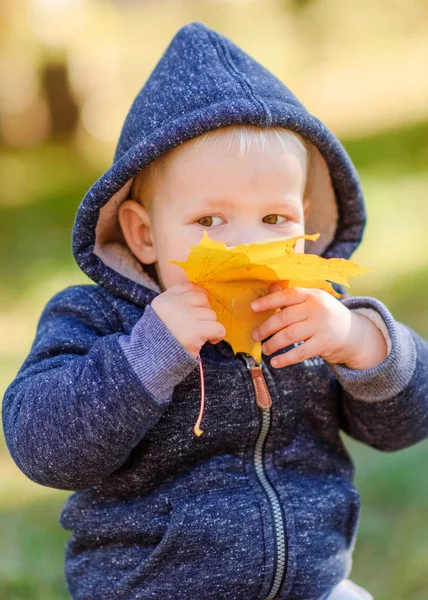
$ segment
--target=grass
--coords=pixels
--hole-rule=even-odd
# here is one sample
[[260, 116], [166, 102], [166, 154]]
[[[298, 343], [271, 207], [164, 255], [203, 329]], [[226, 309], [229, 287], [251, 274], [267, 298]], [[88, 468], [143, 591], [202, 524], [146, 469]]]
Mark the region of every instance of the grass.
[[[29, 351], [41, 311], [49, 298], [57, 291], [71, 284], [89, 281], [75, 264], [71, 250], [71, 229], [77, 207], [83, 195], [100, 174], [92, 169], [69, 147], [50, 145], [34, 151], [0, 153], [0, 173], [5, 184], [0, 209], [0, 274], [2, 285], [0, 292], [0, 363], [0, 393], [10, 383]], [[428, 337], [426, 302], [428, 286], [428, 237], [425, 231], [428, 215], [427, 191], [428, 123], [421, 124], [359, 140], [345, 140], [344, 144], [360, 173], [367, 202], [369, 219], [364, 241], [352, 258], [360, 264], [374, 269], [374, 273], [354, 280], [350, 290], [353, 295], [372, 295], [384, 301], [396, 319], [407, 324], [424, 337]], [[425, 600], [428, 596], [428, 559], [426, 509], [428, 505], [428, 482], [424, 475], [428, 457], [427, 441], [397, 453], [382, 453], [342, 435], [356, 465], [356, 483], [362, 497], [362, 512], [351, 578], [369, 589], [377, 600]], [[68, 493], [45, 488], [27, 480], [10, 459], [4, 441], [0, 439], [0, 476], [3, 484], [0, 493], [0, 598], [7, 600], [61, 600], [68, 597], [63, 576], [64, 545], [69, 533], [62, 530], [57, 519]]]
[[354, 565], [351, 578], [368, 588], [377, 600], [422, 600], [428, 598], [428, 583], [426, 577], [428, 561], [428, 548], [426, 544], [426, 508], [428, 501], [428, 484], [423, 475], [428, 455], [428, 444], [424, 442], [396, 453], [381, 453], [344, 436], [347, 446], [355, 459], [356, 469], [356, 483], [361, 495], [362, 508], [360, 526], [354, 556]]
[[35, 599], [56, 600], [69, 598], [64, 581], [63, 548], [69, 532], [62, 530], [57, 521], [63, 494], [52, 491], [48, 496], [27, 501], [23, 506], [19, 501], [16, 506], [3, 507], [0, 520], [2, 534], [0, 540], [0, 551], [2, 558], [0, 565], [0, 598], [7, 600]]

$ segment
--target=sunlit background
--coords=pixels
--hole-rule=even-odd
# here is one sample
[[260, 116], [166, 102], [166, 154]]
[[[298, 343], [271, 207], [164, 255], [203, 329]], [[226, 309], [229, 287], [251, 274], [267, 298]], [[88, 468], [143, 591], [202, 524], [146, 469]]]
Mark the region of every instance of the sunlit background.
[[[178, 28], [190, 21], [201, 21], [226, 35], [283, 80], [303, 103], [343, 141], [361, 176], [369, 217], [364, 241], [352, 259], [374, 271], [352, 283], [351, 294], [376, 296], [390, 308], [393, 316], [428, 338], [428, 0], [89, 0], [1, 0], [0, 13], [0, 397], [14, 377], [30, 349], [42, 309], [51, 296], [68, 285], [91, 282], [76, 266], [71, 251], [71, 230], [76, 209], [88, 188], [110, 166], [122, 124], [133, 100]], [[423, 442], [401, 452], [387, 455], [343, 436], [357, 466], [356, 482], [362, 497], [362, 513], [351, 578], [369, 589], [377, 600], [426, 600], [428, 596], [428, 480], [426, 473], [428, 442]], [[0, 599], [67, 599], [63, 573], [63, 549], [69, 533], [62, 530], [56, 519], [69, 492], [50, 489], [31, 482], [16, 467], [0, 441]]]

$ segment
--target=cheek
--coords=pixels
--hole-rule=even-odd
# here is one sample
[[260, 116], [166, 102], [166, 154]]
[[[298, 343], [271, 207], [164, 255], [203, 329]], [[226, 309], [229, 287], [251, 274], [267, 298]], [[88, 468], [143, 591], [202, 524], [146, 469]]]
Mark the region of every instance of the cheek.
[[[298, 239], [296, 243], [294, 249], [295, 253], [304, 253], [305, 251], [305, 240], [303, 239]], [[296, 224], [295, 232], [293, 233], [293, 237], [297, 237], [305, 234], [305, 229], [303, 224], [299, 224], [299, 225]]]
[[163, 238], [157, 249], [158, 265], [159, 270], [166, 289], [171, 286], [179, 283], [183, 283], [189, 281], [185, 272], [179, 265], [170, 264], [169, 260], [186, 261], [192, 245], [197, 245], [199, 240], [190, 240], [176, 236], [172, 237], [171, 235]]
[[164, 285], [166, 289], [175, 284], [187, 281], [187, 277], [183, 269], [178, 265], [170, 264], [169, 260], [185, 260], [186, 256], [173, 251], [168, 251], [168, 248], [164, 248], [164, 251], [158, 255], [158, 269], [160, 272]]
[[165, 289], [177, 284], [189, 281], [183, 269], [177, 265], [172, 265], [167, 263], [167, 264], [163, 266], [159, 266], [163, 283], [164, 283]]
[[294, 252], [297, 253], [304, 253], [305, 251], [305, 240], [303, 239], [299, 239], [296, 243], [294, 248]]

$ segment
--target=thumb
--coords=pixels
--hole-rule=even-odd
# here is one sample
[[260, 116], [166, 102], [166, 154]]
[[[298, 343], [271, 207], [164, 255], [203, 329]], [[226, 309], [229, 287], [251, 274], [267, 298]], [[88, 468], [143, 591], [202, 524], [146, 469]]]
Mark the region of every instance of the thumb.
[[283, 289], [281, 285], [279, 283], [275, 282], [269, 286], [269, 292], [275, 292], [280, 291]]

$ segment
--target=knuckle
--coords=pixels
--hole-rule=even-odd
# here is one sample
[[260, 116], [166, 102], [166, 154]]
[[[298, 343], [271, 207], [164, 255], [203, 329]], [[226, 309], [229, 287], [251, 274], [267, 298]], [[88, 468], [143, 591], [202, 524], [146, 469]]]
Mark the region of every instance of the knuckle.
[[202, 340], [200, 336], [198, 336], [194, 338], [190, 344], [190, 348], [191, 347], [193, 352], [196, 354], [198, 353], [205, 342], [205, 340]]
[[327, 306], [329, 304], [330, 296], [328, 293], [323, 290], [318, 289], [314, 289], [313, 292], [314, 299], [320, 304], [323, 306]]
[[264, 322], [253, 328], [258, 332], [261, 337], [261, 339], [264, 339], [266, 337], [265, 333], [267, 330], [267, 326], [266, 322]]
[[176, 290], [182, 292], [182, 291], [186, 291], [193, 288], [194, 286], [195, 285], [191, 282], [189, 281], [185, 281], [179, 283], [174, 286]]
[[193, 284], [192, 282], [193, 289], [194, 289], [202, 294], [206, 296], [208, 296], [208, 292], [207, 291], [203, 286], [197, 284]]
[[304, 344], [299, 344], [298, 347], [297, 345], [293, 351], [293, 352], [295, 359], [299, 361], [304, 359], [305, 357], [305, 351]]
[[197, 290], [190, 290], [188, 293], [188, 300], [193, 306], [197, 306], [206, 305], [207, 303], [207, 299], [206, 295], [202, 292]]
[[287, 321], [288, 317], [288, 313], [286, 309], [284, 307], [279, 313], [279, 319], [282, 324], [285, 325]]
[[200, 298], [200, 293], [196, 291], [192, 290], [188, 292], [187, 296], [190, 303], [193, 304], [197, 303]]
[[224, 337], [226, 334], [226, 330], [224, 326], [222, 324], [218, 323], [219, 326], [218, 329], [219, 336]]
[[168, 296], [163, 296], [163, 294], [162, 294], [158, 296], [157, 296], [152, 300], [150, 304], [152, 308], [156, 313], [159, 317], [161, 312], [163, 312], [162, 307], [166, 305], [167, 307], [169, 298]]
[[264, 342], [264, 343], [262, 346], [262, 352], [267, 355], [271, 353], [271, 347], [272, 345], [268, 342]]
[[189, 282], [182, 282], [168, 288], [164, 293], [168, 293], [171, 295], [177, 295], [181, 296], [185, 294], [191, 290], [191, 286], [194, 285]]
[[286, 340], [292, 341], [296, 341], [296, 338], [297, 334], [295, 325], [289, 325], [284, 331], [284, 336]]

